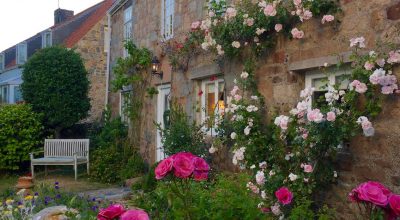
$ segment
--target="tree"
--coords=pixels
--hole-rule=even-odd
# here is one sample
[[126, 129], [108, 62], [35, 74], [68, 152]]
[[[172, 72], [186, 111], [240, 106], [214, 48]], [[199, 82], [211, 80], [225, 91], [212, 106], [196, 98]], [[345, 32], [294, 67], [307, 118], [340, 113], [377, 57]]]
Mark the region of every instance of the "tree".
[[54, 129], [58, 138], [62, 129], [71, 126], [88, 115], [88, 111], [90, 108], [90, 101], [88, 97], [89, 82], [83, 62], [79, 54], [72, 50], [59, 46], [42, 49], [35, 53], [25, 64], [22, 76], [23, 82], [21, 86], [23, 98], [27, 103], [31, 104], [34, 111], [40, 113], [44, 113], [44, 125], [50, 129]]

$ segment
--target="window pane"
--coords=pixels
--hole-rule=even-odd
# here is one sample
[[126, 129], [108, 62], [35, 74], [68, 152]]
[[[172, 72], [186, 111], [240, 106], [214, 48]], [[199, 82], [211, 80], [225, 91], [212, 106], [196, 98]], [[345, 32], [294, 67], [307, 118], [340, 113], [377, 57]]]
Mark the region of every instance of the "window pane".
[[214, 114], [215, 104], [215, 84], [213, 83], [208, 83], [210, 84], [206, 84], [206, 107], [206, 116], [212, 117]]
[[124, 15], [124, 23], [129, 22], [132, 18], [132, 6], [128, 7], [126, 10], [125, 8]]
[[0, 87], [2, 92], [1, 93], [0, 102], [3, 103], [8, 103], [8, 88], [7, 86], [3, 86], [1, 87]]
[[22, 101], [22, 95], [20, 89], [20, 87], [19, 86], [15, 86], [14, 89], [14, 102], [17, 103]]
[[217, 113], [223, 113], [223, 111], [225, 108], [225, 103], [224, 84], [223, 82], [219, 82], [218, 85], [218, 109]]
[[335, 78], [336, 84], [339, 85], [339, 89], [344, 90], [346, 90], [347, 89], [350, 82], [349, 80], [349, 76], [347, 75], [339, 75], [341, 76], [336, 76]]
[[25, 62], [26, 60], [26, 44], [19, 44], [17, 47], [18, 51], [17, 52], [18, 56], [17, 58], [18, 64], [21, 64]]
[[312, 87], [314, 87], [316, 91], [326, 91], [327, 89], [328, 82], [328, 78], [326, 77], [322, 78], [316, 78], [312, 80]]

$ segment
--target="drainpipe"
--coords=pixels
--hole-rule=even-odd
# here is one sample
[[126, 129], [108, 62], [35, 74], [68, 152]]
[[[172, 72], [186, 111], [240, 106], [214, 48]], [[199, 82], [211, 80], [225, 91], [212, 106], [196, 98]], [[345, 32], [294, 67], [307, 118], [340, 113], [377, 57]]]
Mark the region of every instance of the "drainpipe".
[[108, 24], [108, 31], [107, 35], [108, 39], [108, 42], [106, 42], [107, 46], [107, 58], [106, 75], [106, 82], [105, 99], [105, 108], [107, 108], [108, 103], [109, 87], [110, 69], [110, 65], [111, 41], [111, 16], [108, 12], [107, 14]]

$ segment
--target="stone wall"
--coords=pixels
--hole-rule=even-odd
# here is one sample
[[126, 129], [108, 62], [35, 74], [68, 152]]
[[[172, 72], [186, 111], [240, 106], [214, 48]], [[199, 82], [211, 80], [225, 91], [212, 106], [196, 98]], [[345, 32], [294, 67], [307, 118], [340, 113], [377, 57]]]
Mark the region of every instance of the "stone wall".
[[87, 32], [85, 36], [78, 41], [74, 46], [76, 50], [81, 56], [84, 61], [85, 67], [88, 72], [88, 76], [90, 83], [89, 97], [90, 99], [91, 107], [87, 121], [91, 122], [100, 120], [105, 107], [106, 70], [107, 54], [104, 50], [104, 27], [107, 26], [107, 16], [104, 16], [91, 30]]
[[[326, 62], [333, 64], [337, 61], [336, 54], [346, 54], [350, 51], [349, 44], [349, 39], [353, 37], [362, 36], [366, 38], [368, 49], [375, 49], [377, 41], [389, 41], [400, 45], [400, 0], [340, 0], [343, 13], [337, 17], [341, 22], [339, 26], [333, 23], [322, 25], [320, 20], [312, 19], [299, 27], [306, 33], [305, 38], [301, 40], [290, 40], [280, 37], [275, 48], [268, 56], [261, 58], [256, 74], [259, 89], [266, 102], [266, 121], [274, 113], [287, 113], [299, 101], [299, 93], [305, 86], [305, 71], [316, 70]], [[400, 144], [400, 124], [397, 120], [400, 116], [400, 101], [398, 97], [391, 97], [386, 101], [382, 114], [373, 122], [376, 129], [376, 134], [375, 138], [356, 137], [342, 154], [338, 163], [338, 169], [342, 170], [339, 175], [338, 182], [331, 191], [326, 194], [327, 201], [340, 212], [338, 218], [347, 219], [353, 219], [346, 196], [348, 192], [360, 182], [368, 180], [378, 180], [387, 185], [396, 192], [400, 192], [400, 170], [395, 169], [400, 162], [400, 152], [397, 148]], [[161, 59], [165, 76], [163, 80], [153, 79], [154, 86], [164, 83], [171, 83], [173, 98], [185, 106], [188, 113], [195, 119], [199, 119], [199, 114], [195, 110], [199, 100], [197, 96], [200, 80], [222, 72], [225, 80], [227, 92], [232, 88], [234, 78], [239, 75], [243, 68], [236, 61], [225, 61], [224, 65], [220, 68], [212, 62], [212, 58], [208, 55], [196, 57], [191, 62], [187, 72], [175, 71], [171, 73], [167, 58], [162, 56], [159, 44], [160, 38], [161, 0], [148, 0], [146, 1], [134, 1], [134, 39], [137, 44], [151, 49]], [[191, 22], [200, 19], [204, 14], [203, 7], [206, 1], [176, 0], [175, 5], [175, 31], [173, 40], [181, 38], [185, 32], [190, 29]], [[153, 124], [156, 116], [156, 99], [149, 99], [145, 102], [141, 151], [149, 162], [155, 162], [155, 150], [156, 130]], [[111, 52], [111, 63], [115, 63], [115, 58], [122, 55], [121, 34], [123, 30], [121, 13], [120, 11], [112, 16], [113, 29]], [[113, 106], [114, 112], [118, 112], [119, 98], [115, 95], [109, 95], [109, 101]], [[400, 78], [400, 73], [397, 69], [396, 73]]]

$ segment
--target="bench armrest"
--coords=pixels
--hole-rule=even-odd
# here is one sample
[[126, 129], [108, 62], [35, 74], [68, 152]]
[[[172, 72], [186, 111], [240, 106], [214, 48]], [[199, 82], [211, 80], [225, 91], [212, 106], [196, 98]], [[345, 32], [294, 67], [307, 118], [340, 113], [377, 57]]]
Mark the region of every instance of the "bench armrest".
[[34, 157], [34, 155], [41, 153], [44, 153], [44, 151], [37, 151], [29, 153], [31, 159], [35, 158]]

